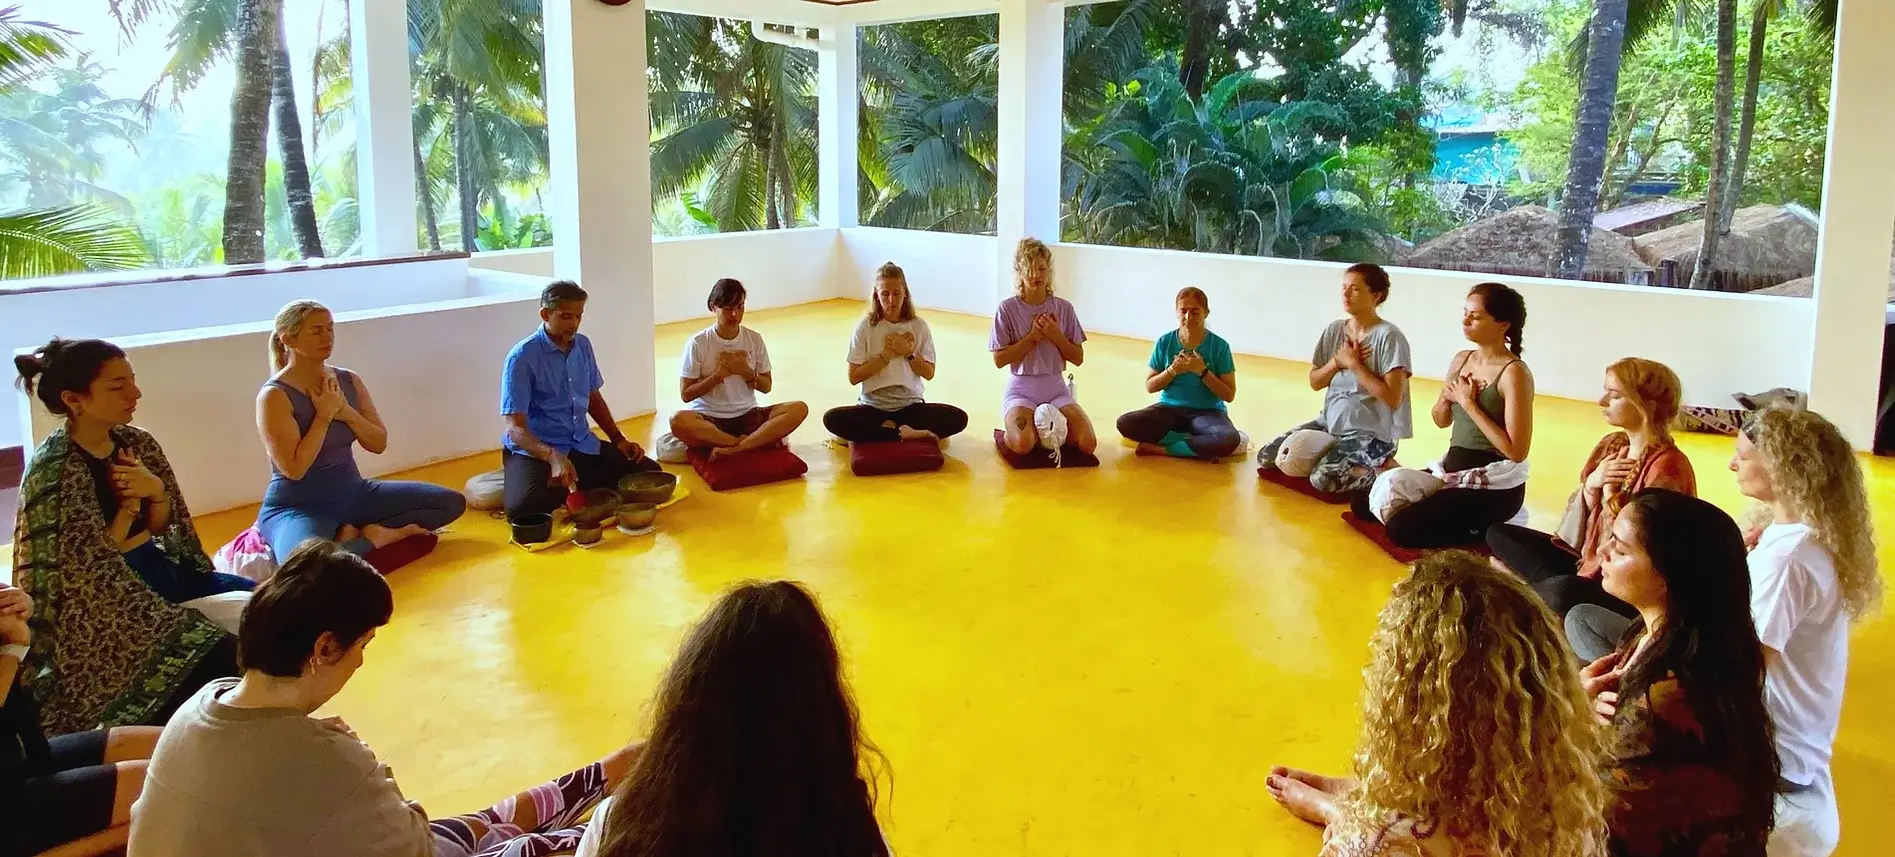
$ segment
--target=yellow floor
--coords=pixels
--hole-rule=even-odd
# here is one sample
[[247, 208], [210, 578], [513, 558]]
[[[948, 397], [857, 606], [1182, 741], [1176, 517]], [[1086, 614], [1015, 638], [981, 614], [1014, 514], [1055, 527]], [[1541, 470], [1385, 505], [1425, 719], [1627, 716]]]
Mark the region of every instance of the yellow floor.
[[[399, 610], [351, 687], [331, 706], [390, 762], [407, 791], [437, 813], [466, 811], [599, 756], [640, 733], [647, 699], [681, 634], [723, 586], [750, 577], [794, 577], [813, 586], [836, 624], [869, 734], [892, 762], [882, 810], [895, 852], [902, 855], [1309, 855], [1319, 836], [1270, 804], [1262, 782], [1272, 762], [1344, 770], [1353, 744], [1360, 671], [1375, 614], [1403, 569], [1343, 526], [1335, 509], [1257, 482], [1253, 467], [1136, 458], [1115, 444], [1114, 415], [1148, 402], [1141, 385], [1149, 343], [1104, 337], [1090, 341], [1079, 393], [1107, 437], [1099, 470], [1013, 472], [997, 461], [989, 437], [1004, 378], [986, 355], [987, 319], [931, 314], [942, 368], [930, 398], [967, 405], [974, 427], [951, 444], [945, 472], [907, 477], [854, 479], [814, 416], [792, 440], [812, 468], [804, 481], [714, 495], [689, 475], [695, 495], [661, 515], [659, 535], [531, 556], [506, 546], [502, 522], [476, 516], [456, 525], [434, 557], [393, 577]], [[1836, 763], [1849, 855], [1877, 854], [1895, 827], [1885, 810], [1895, 785], [1895, 650], [1890, 621], [1864, 626], [1854, 640], [1850, 691]], [[839, 301], [750, 315], [772, 348], [778, 396], [807, 400], [815, 411], [853, 401], [842, 356], [862, 305]], [[1581, 462], [1605, 427], [1588, 403], [1541, 399], [1530, 504], [1538, 525], [1552, 526]], [[1237, 424], [1260, 438], [1310, 417], [1319, 401], [1294, 363], [1240, 357]], [[1726, 470], [1729, 440], [1685, 436], [1706, 496], [1734, 511], [1742, 506]], [[1879, 528], [1895, 533], [1895, 461], [1870, 463]], [[659, 390], [675, 390], [675, 356], [696, 325], [669, 325], [658, 332]], [[454, 485], [493, 461], [489, 456], [425, 469], [419, 477]], [[218, 544], [250, 521], [250, 509], [204, 519], [206, 543]], [[1421, 460], [1445, 446], [1445, 433], [1426, 425], [1403, 458]], [[1164, 307], [1153, 307], [1154, 336], [1170, 323]], [[1417, 382], [1415, 399], [1431, 402], [1436, 386]]]

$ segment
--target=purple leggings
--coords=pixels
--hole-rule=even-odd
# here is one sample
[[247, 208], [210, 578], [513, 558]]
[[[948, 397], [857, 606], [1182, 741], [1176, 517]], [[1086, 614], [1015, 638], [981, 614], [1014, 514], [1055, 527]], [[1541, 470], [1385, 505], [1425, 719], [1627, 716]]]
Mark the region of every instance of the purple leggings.
[[[605, 796], [606, 780], [602, 763], [596, 763], [508, 798], [490, 808], [472, 814], [430, 821], [435, 857], [544, 857], [575, 851], [585, 829], [578, 820]], [[530, 803], [537, 825], [529, 831], [516, 824], [523, 802]]]

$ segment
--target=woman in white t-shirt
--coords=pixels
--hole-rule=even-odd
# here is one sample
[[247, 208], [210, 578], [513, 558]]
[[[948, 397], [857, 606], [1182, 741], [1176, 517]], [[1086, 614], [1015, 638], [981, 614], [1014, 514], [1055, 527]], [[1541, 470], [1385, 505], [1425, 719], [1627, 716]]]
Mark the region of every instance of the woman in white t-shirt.
[[824, 414], [823, 423], [832, 434], [851, 443], [882, 442], [925, 438], [943, 440], [966, 429], [969, 415], [957, 407], [924, 401], [924, 382], [933, 379], [936, 371], [936, 354], [929, 325], [915, 313], [903, 270], [890, 261], [877, 270], [875, 292], [866, 317], [856, 326], [847, 355], [849, 380], [861, 388], [859, 404], [831, 409]]
[[1830, 767], [1840, 718], [1847, 667], [1850, 623], [1875, 611], [1881, 596], [1872, 524], [1860, 465], [1849, 442], [1831, 422], [1814, 412], [1780, 407], [1757, 412], [1744, 426], [1731, 465], [1742, 493], [1760, 502], [1746, 526], [1752, 587], [1752, 611], [1765, 652], [1767, 705], [1773, 721], [1781, 766], [1776, 826], [1769, 848], [1771, 857], [1821, 857], [1833, 852], [1841, 834]]

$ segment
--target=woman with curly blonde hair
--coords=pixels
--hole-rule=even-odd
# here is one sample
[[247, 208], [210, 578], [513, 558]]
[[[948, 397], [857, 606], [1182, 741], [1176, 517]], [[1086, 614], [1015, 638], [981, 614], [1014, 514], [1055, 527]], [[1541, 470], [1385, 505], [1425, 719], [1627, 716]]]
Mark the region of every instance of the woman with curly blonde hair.
[[1327, 777], [1278, 766], [1266, 780], [1271, 796], [1301, 819], [1326, 826], [1324, 857], [1488, 854], [1512, 857], [1592, 857], [1605, 851], [1608, 786], [1601, 768], [1603, 741], [1573, 659], [1550, 612], [1524, 583], [1467, 551], [1443, 551], [1420, 559], [1382, 611], [1365, 677], [1364, 723], [1352, 779]]
[[1883, 593], [1862, 469], [1851, 445], [1834, 424], [1815, 412], [1776, 406], [1753, 415], [1742, 430], [1731, 466], [1741, 491], [1760, 504], [1749, 520], [1752, 611], [1765, 652], [1767, 705], [1774, 721], [1782, 772], [1771, 854], [1813, 857], [1830, 854], [1841, 836], [1830, 766], [1840, 718], [1847, 667], [1850, 622], [1874, 613]]

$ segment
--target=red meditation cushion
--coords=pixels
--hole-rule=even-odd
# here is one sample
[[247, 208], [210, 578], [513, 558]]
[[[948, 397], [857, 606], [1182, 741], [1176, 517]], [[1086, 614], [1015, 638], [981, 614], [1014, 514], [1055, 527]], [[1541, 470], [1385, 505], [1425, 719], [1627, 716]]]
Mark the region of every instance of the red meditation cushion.
[[687, 452], [688, 462], [713, 491], [724, 491], [798, 478], [808, 472], [807, 464], [784, 445], [777, 444], [728, 456], [712, 461], [709, 448], [694, 448]]
[[379, 548], [374, 549], [365, 556], [366, 561], [378, 571], [385, 576], [431, 553], [439, 543], [439, 537], [433, 533], [425, 533], [420, 535], [412, 536]]
[[1317, 489], [1305, 478], [1291, 476], [1274, 467], [1267, 468], [1259, 467], [1258, 473], [1261, 480], [1283, 487], [1328, 504], [1343, 505], [1351, 502], [1348, 495], [1325, 492]]
[[1031, 469], [1089, 467], [1096, 467], [1101, 463], [1095, 455], [1083, 452], [1070, 443], [1062, 447], [1057, 461], [1052, 451], [1038, 446], [1024, 454], [1017, 453], [1006, 446], [1004, 430], [994, 429], [995, 446], [1003, 460], [1016, 469]]
[[[1408, 548], [1397, 545], [1388, 537], [1385, 526], [1380, 522], [1359, 517], [1352, 511], [1344, 511], [1341, 516], [1347, 524], [1369, 540], [1391, 557], [1404, 564], [1413, 563], [1432, 550]], [[1456, 548], [1484, 555], [1492, 555], [1490, 550], [1482, 541]]]
[[933, 471], [938, 470], [944, 465], [945, 459], [938, 441], [926, 437], [910, 440], [858, 443], [852, 444], [850, 448], [851, 469], [855, 476], [874, 476]]

